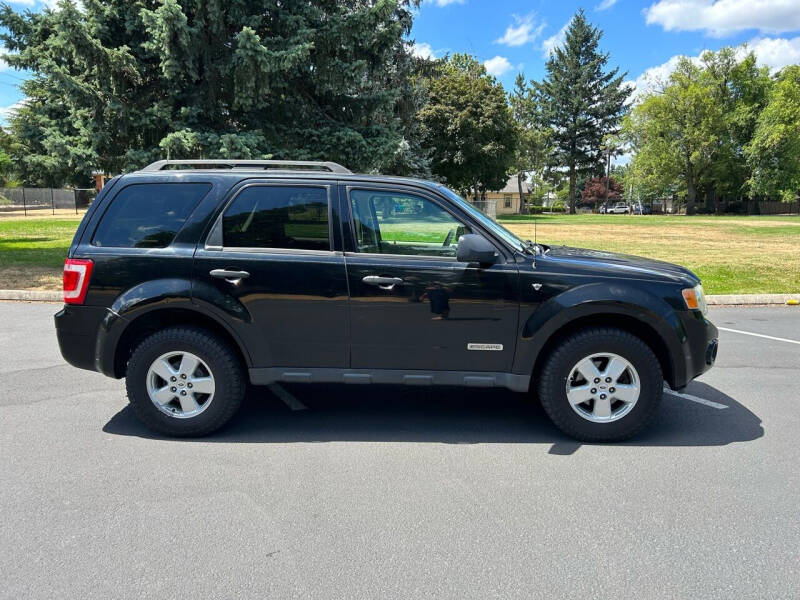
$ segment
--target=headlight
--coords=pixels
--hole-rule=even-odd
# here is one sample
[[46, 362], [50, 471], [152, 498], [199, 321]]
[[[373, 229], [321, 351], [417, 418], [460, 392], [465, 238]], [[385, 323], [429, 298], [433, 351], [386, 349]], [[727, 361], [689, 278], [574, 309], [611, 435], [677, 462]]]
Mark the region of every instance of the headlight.
[[700, 310], [703, 314], [707, 314], [707, 305], [702, 285], [699, 284], [693, 288], [687, 288], [682, 290], [682, 295], [686, 304], [687, 308], [694, 310]]

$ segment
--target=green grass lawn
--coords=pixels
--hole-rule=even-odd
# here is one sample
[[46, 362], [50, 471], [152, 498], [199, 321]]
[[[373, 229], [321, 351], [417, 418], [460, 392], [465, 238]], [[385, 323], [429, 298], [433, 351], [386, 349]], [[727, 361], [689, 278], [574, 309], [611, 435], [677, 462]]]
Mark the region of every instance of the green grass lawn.
[[[537, 241], [549, 244], [564, 244], [646, 256], [684, 265], [692, 269], [702, 278], [707, 292], [713, 294], [738, 293], [800, 293], [800, 217], [672, 216], [587, 215], [536, 215]], [[0, 288], [31, 289], [59, 289], [63, 261], [80, 218], [0, 218]], [[404, 235], [399, 224], [386, 224], [387, 239], [435, 242], [443, 238], [450, 225], [434, 224], [410, 237]], [[534, 235], [533, 217], [501, 217], [503, 224], [524, 239], [532, 239]]]
[[[535, 228], [537, 241], [548, 244], [562, 244], [651, 257], [687, 266], [700, 276], [708, 293], [717, 294], [742, 293], [800, 293], [800, 216], [677, 216], [585, 215], [537, 215]], [[502, 224], [521, 237], [532, 240], [534, 234], [534, 218], [527, 216], [501, 217]]]

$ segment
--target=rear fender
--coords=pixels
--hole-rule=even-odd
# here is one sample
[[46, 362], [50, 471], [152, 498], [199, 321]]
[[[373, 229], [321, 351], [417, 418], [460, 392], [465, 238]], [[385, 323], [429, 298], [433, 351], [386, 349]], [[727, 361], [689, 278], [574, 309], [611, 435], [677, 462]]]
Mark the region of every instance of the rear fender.
[[120, 343], [129, 327], [139, 319], [156, 311], [175, 310], [196, 314], [200, 318], [212, 321], [227, 332], [239, 348], [249, 367], [251, 363], [250, 356], [238, 335], [216, 312], [190, 300], [192, 283], [189, 279], [174, 278], [148, 281], [134, 287], [119, 296], [108, 311], [98, 331], [95, 353], [95, 360], [97, 370], [111, 377], [119, 377], [116, 361], [117, 351]]

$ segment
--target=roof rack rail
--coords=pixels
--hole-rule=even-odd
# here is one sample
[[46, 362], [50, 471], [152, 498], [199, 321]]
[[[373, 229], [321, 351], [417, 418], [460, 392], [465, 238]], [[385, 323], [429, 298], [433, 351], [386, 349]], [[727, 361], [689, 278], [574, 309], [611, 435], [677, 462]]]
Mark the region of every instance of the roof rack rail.
[[196, 168], [219, 169], [223, 168], [236, 169], [261, 168], [265, 169], [286, 167], [293, 168], [306, 168], [310, 170], [326, 170], [333, 173], [352, 173], [349, 169], [335, 162], [323, 161], [268, 160], [205, 159], [190, 159], [186, 160], [160, 160], [145, 167], [140, 171], [147, 172], [161, 171], [170, 166], [192, 166]]

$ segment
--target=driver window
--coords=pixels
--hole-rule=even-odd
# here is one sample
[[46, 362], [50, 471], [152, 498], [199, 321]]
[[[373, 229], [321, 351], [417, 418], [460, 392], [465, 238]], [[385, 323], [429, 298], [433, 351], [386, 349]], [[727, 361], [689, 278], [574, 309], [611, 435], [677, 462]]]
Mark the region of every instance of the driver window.
[[423, 197], [399, 192], [370, 190], [351, 190], [349, 194], [358, 250], [363, 253], [430, 256], [435, 257], [455, 257], [459, 236], [472, 232], [469, 228], [435, 203]]

